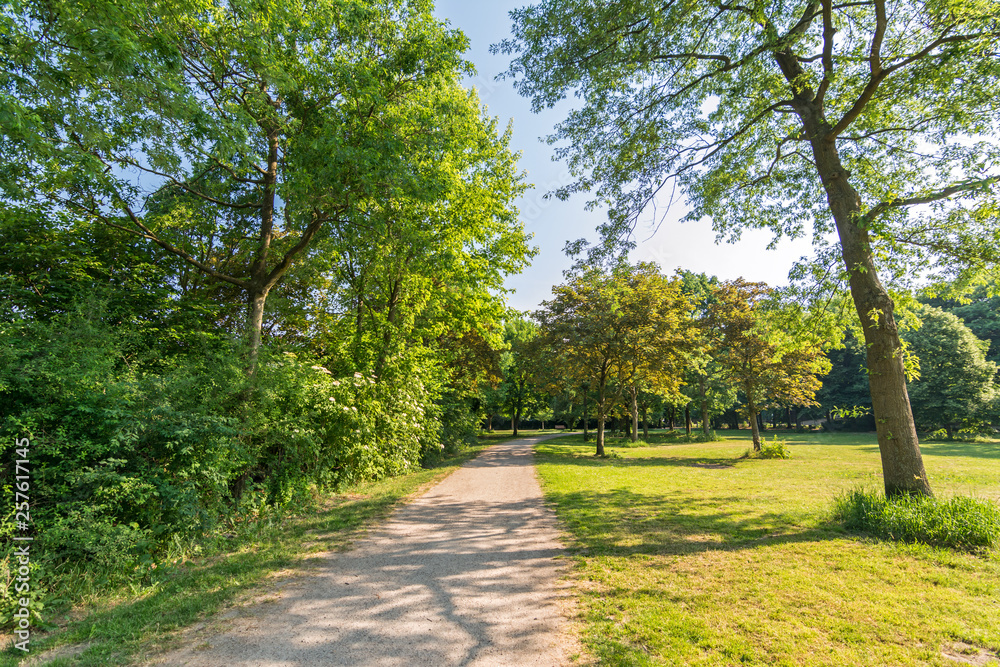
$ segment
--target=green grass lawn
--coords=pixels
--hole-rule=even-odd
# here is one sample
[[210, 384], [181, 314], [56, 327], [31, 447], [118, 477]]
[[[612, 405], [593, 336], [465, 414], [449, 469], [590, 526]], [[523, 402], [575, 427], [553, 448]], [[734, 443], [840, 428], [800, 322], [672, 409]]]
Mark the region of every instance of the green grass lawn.
[[[32, 634], [31, 651], [32, 664], [94, 666], [132, 664], [178, 642], [178, 632], [262, 590], [261, 586], [282, 576], [293, 576], [309, 566], [309, 559], [318, 553], [346, 548], [364, 529], [386, 516], [401, 501], [448, 474], [491, 443], [483, 443], [441, 462], [438, 466], [396, 478], [361, 485], [323, 499], [317, 508], [255, 528], [247, 534], [227, 541], [224, 537], [208, 546], [204, 556], [172, 564], [162, 564], [143, 581], [111, 592], [95, 581], [93, 594], [84, 594], [58, 616], [47, 619], [54, 627], [46, 632], [36, 629]], [[17, 665], [25, 655], [10, 647], [0, 655], [0, 667]], [[76, 591], [87, 590], [86, 582], [81, 582]]]
[[[957, 665], [946, 653], [987, 664], [987, 654], [1000, 654], [1000, 554], [972, 555], [922, 546], [890, 543], [848, 533], [831, 520], [832, 500], [838, 493], [860, 485], [878, 489], [882, 482], [875, 434], [781, 434], [793, 452], [790, 460], [740, 460], [749, 445], [749, 433], [735, 432], [719, 443], [676, 443], [677, 439], [651, 435], [650, 447], [610, 446], [611, 458], [595, 459], [592, 444], [575, 435], [537, 445], [537, 462], [545, 491], [568, 531], [580, 594], [585, 644], [604, 665]], [[1000, 500], [1000, 443], [954, 443], [923, 444], [925, 463], [933, 489], [940, 498], [960, 494]]]

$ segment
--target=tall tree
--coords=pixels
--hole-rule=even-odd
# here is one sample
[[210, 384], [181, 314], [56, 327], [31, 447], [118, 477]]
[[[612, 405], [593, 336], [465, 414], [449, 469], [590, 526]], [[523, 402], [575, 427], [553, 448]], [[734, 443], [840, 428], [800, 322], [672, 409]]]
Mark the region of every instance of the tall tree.
[[718, 289], [719, 282], [717, 278], [688, 271], [679, 271], [683, 292], [691, 299], [694, 307], [693, 313], [695, 326], [691, 329], [692, 352], [689, 356], [686, 372], [687, 385], [684, 395], [700, 407], [703, 435], [707, 438], [710, 434], [710, 416], [724, 412], [737, 403], [736, 387], [727, 379], [724, 368], [715, 360], [719, 353], [717, 338], [713, 333], [709, 317], [711, 305], [717, 301], [715, 294]]
[[502, 355], [501, 366], [503, 377], [500, 386], [502, 404], [511, 418], [513, 436], [518, 436], [520, 422], [523, 416], [533, 414], [536, 410], [547, 408], [546, 396], [535, 386], [535, 366], [541, 361], [538, 357], [538, 327], [534, 323], [522, 318], [515, 318], [505, 324], [504, 341], [508, 348]]
[[[449, 87], [466, 67], [459, 56], [467, 40], [432, 17], [429, 1], [387, 0], [375, 3], [233, 0], [78, 2], [27, 0], [4, 12], [1, 26], [5, 46], [0, 84], [0, 116], [7, 118], [0, 147], [6, 163], [0, 182], [4, 197], [68, 209], [149, 241], [244, 295], [247, 307], [246, 328], [253, 369], [260, 342], [266, 297], [332, 222], [345, 220], [361, 201], [387, 197], [436, 198], [437, 190], [409, 156], [425, 154], [424, 146], [445, 141], [428, 121], [425, 93], [417, 106], [413, 98], [435, 87]], [[185, 232], [195, 225], [214, 231], [214, 248], [237, 248], [237, 261], [227, 268], [213, 252], [206, 259]], [[168, 207], [161, 199], [170, 192], [176, 195]]]
[[683, 377], [683, 370], [692, 348], [691, 304], [683, 292], [681, 279], [667, 279], [654, 264], [640, 264], [621, 276], [622, 301], [621, 308], [624, 347], [620, 356], [618, 381], [623, 384], [631, 419], [630, 437], [633, 442], [638, 441], [639, 411], [639, 395], [648, 390], [667, 397], [679, 395]]
[[691, 206], [690, 221], [710, 217], [719, 232], [736, 236], [745, 227], [770, 228], [778, 235], [799, 235], [810, 218], [818, 240], [835, 231], [839, 240], [840, 258], [865, 338], [869, 379], [887, 494], [930, 494], [908, 399], [902, 351], [890, 297], [878, 275], [886, 263], [916, 260], [914, 265], [961, 273], [993, 265], [1000, 254], [1000, 228], [995, 223], [1000, 147], [995, 142], [1000, 95], [1000, 8], [995, 0], [921, 0], [838, 2], [831, 0], [754, 0], [749, 3], [578, 0], [550, 0], [513, 12], [513, 37], [494, 48], [515, 57], [508, 73], [520, 93], [532, 99], [535, 110], [552, 106], [571, 91], [583, 100], [583, 108], [571, 112], [552, 137], [579, 180], [556, 192], [560, 196], [596, 188], [593, 204], [610, 204], [609, 222], [601, 227], [606, 249], [627, 238], [639, 218], [674, 183], [684, 188]]

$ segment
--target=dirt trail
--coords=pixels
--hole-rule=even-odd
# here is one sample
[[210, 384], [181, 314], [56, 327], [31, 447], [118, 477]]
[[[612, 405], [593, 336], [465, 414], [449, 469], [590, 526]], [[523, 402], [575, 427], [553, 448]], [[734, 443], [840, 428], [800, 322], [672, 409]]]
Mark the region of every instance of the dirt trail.
[[545, 507], [533, 465], [532, 446], [540, 437], [495, 445], [400, 510], [348, 552], [327, 555], [316, 573], [292, 579], [281, 591], [277, 601], [242, 608], [223, 633], [200, 638], [184, 649], [158, 657], [153, 664], [204, 666], [407, 666], [553, 666], [569, 664], [568, 653], [573, 650], [563, 612], [568, 591], [559, 579], [565, 573], [554, 515]]

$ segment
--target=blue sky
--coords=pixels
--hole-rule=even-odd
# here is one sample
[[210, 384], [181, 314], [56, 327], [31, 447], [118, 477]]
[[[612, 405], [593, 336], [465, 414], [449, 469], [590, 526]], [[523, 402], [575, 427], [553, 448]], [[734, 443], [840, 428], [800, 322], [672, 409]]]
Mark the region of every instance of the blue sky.
[[[542, 199], [545, 193], [569, 178], [565, 165], [551, 160], [552, 148], [538, 139], [551, 133], [553, 126], [563, 118], [575, 100], [570, 100], [561, 107], [538, 114], [532, 114], [529, 101], [517, 95], [509, 81], [496, 81], [495, 77], [508, 67], [507, 57], [490, 55], [489, 46], [510, 35], [509, 11], [530, 3], [525, 1], [497, 0], [473, 4], [465, 0], [437, 0], [436, 14], [464, 32], [472, 43], [467, 55], [479, 72], [469, 83], [477, 88], [491, 115], [499, 117], [501, 128], [510, 120], [513, 124], [512, 148], [522, 152], [521, 168], [527, 172], [527, 181], [535, 185], [520, 201], [521, 216], [539, 251], [531, 266], [521, 274], [508, 279], [507, 285], [516, 291], [509, 297], [510, 305], [521, 310], [532, 310], [549, 297], [551, 287], [563, 281], [562, 272], [573, 263], [562, 251], [566, 241], [583, 237], [596, 238], [595, 227], [606, 218], [604, 211], [585, 211], [586, 196], [578, 196], [565, 202]], [[795, 241], [783, 240], [773, 252], [765, 249], [773, 236], [768, 232], [748, 229], [737, 244], [715, 244], [715, 235], [708, 221], [681, 224], [677, 221], [685, 212], [682, 200], [670, 213], [656, 234], [649, 228], [637, 229], [638, 248], [632, 255], [633, 260], [656, 261], [668, 274], [679, 268], [716, 275], [723, 279], [742, 277], [775, 285], [787, 283], [787, 274], [794, 260], [810, 253], [810, 242], [805, 239]]]

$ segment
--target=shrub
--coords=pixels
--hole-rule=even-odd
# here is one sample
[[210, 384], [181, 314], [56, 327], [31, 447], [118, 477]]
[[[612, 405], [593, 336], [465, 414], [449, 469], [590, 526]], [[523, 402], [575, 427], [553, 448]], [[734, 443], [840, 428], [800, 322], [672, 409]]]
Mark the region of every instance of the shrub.
[[880, 492], [861, 489], [855, 489], [837, 498], [834, 507], [834, 517], [843, 522], [848, 529], [865, 532], [881, 538], [912, 543], [920, 543], [967, 551], [987, 550], [1000, 547], [1000, 509], [995, 502], [959, 496], [945, 501], [923, 496], [900, 496], [887, 498]]
[[780, 439], [775, 436], [771, 442], [768, 442], [766, 438], [761, 438], [761, 451], [756, 451], [749, 449], [744, 453], [743, 458], [760, 459], [787, 459], [791, 458], [791, 452], [784, 440]]

